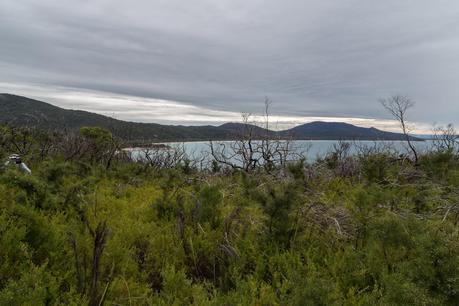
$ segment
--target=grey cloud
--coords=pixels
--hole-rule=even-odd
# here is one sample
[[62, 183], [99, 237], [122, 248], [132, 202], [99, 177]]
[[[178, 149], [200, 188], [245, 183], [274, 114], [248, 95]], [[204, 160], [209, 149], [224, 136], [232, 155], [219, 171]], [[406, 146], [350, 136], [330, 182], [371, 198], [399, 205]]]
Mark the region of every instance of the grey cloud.
[[268, 96], [275, 102], [273, 111], [281, 115], [377, 118], [387, 118], [376, 101], [381, 97], [396, 93], [406, 94], [419, 102], [412, 114], [413, 120], [427, 122], [453, 122], [458, 124], [459, 104], [459, 60], [459, 4], [452, 0], [365, 1], [361, 0], [310, 1], [298, 0], [277, 1], [273, 0], [201, 0], [184, 2], [179, 0], [131, 1], [113, 0], [109, 1], [3, 0], [0, 4], [0, 82], [19, 83], [38, 83], [44, 86], [64, 86], [159, 99], [173, 100], [208, 109], [236, 112], [243, 111], [254, 112], [259, 110], [264, 98]]

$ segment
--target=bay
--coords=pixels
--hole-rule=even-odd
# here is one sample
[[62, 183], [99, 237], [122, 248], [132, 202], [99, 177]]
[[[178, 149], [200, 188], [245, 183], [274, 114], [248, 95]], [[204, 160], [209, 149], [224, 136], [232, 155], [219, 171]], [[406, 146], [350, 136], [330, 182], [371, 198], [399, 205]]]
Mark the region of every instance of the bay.
[[[352, 155], [361, 154], [365, 152], [391, 152], [397, 154], [408, 154], [410, 151], [405, 141], [343, 141], [321, 140], [294, 140], [289, 143], [291, 149], [292, 155], [297, 157], [302, 156], [309, 162], [313, 162], [319, 158], [323, 158], [327, 154], [346, 144], [350, 147], [345, 154]], [[183, 152], [189, 160], [207, 163], [212, 161], [211, 149], [209, 141], [202, 141], [198, 142], [173, 142], [157, 144], [154, 149], [134, 148], [127, 149], [131, 152], [133, 159], [140, 159], [147, 154], [174, 154], [171, 152]], [[426, 140], [424, 141], [417, 141], [413, 143], [417, 150], [421, 153], [432, 149], [432, 141]], [[234, 144], [234, 141], [213, 141], [214, 148], [219, 148], [223, 152], [231, 153], [229, 148]]]

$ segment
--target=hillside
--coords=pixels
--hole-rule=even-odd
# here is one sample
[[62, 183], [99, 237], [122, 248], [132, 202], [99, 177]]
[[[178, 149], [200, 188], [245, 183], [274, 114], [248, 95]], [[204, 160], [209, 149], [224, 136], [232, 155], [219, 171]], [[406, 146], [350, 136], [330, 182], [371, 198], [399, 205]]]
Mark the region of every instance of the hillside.
[[[323, 122], [317, 121], [298, 126], [280, 133], [285, 136], [290, 135], [293, 139], [314, 140], [333, 140], [342, 139], [344, 134], [346, 139], [375, 140], [381, 139], [388, 140], [404, 140], [403, 135], [396, 133], [382, 131], [375, 128], [365, 128], [352, 125], [347, 123], [335, 122]], [[413, 137], [411, 137], [412, 140], [420, 140]]]
[[[220, 126], [190, 126], [164, 125], [152, 123], [141, 123], [124, 121], [85, 111], [64, 109], [44, 102], [10, 94], [0, 94], [0, 123], [6, 123], [17, 126], [32, 126], [48, 130], [76, 130], [83, 126], [98, 126], [108, 129], [117, 136], [130, 141], [150, 141], [154, 142], [175, 141], [223, 140], [235, 139], [245, 127], [240, 123], [227, 123]], [[403, 135], [395, 133], [381, 131], [374, 128], [363, 128], [344, 123], [312, 122], [283, 131], [267, 131], [261, 127], [252, 126], [254, 138], [267, 134], [275, 137], [311, 140], [323, 139], [328, 140], [350, 139], [367, 140], [404, 140]]]
[[119, 137], [128, 140], [171, 141], [184, 140], [225, 139], [229, 137], [228, 131], [212, 126], [171, 126], [152, 123], [148, 123], [128, 122], [97, 114], [79, 110], [69, 110], [60, 108], [47, 103], [19, 96], [8, 94], [0, 94], [0, 123], [7, 123], [18, 126], [33, 126], [45, 129], [65, 129], [72, 130], [77, 129], [83, 126], [98, 126], [106, 128]]

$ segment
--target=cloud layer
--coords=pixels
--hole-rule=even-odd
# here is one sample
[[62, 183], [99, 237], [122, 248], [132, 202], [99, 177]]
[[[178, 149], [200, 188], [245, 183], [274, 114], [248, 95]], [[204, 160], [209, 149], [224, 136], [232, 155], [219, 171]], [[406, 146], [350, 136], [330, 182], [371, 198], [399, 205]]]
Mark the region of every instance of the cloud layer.
[[[0, 4], [0, 83], [0, 91], [7, 91], [8, 87], [23, 88], [13, 93], [22, 94], [29, 83], [41, 89], [41, 96], [63, 106], [70, 102], [98, 112], [113, 113], [123, 119], [142, 121], [165, 121], [177, 124], [189, 122], [221, 122], [240, 112], [258, 112], [266, 96], [274, 101], [273, 112], [280, 118], [330, 117], [374, 119], [387, 119], [376, 99], [397, 93], [406, 94], [418, 102], [411, 114], [411, 120], [426, 123], [459, 123], [459, 60], [459, 3], [452, 0], [390, 0], [386, 1], [342, 0], [327, 1], [311, 0], [245, 0], [199, 0], [193, 1], [165, 0], [146, 1], [96, 0], [69, 1], [63, 0], [3, 0]], [[68, 99], [52, 97], [57, 87], [61, 93], [87, 92]], [[146, 112], [142, 106], [156, 108], [157, 113]], [[123, 97], [123, 105], [112, 97]], [[94, 93], [100, 97], [94, 101]]]

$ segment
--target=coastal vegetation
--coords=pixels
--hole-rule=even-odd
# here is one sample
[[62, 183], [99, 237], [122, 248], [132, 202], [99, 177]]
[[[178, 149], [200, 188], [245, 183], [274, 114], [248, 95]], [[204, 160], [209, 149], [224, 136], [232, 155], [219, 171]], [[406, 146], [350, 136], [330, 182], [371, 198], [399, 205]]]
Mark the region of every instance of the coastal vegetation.
[[[32, 170], [31, 176], [12, 166], [0, 170], [0, 305], [457, 305], [459, 298], [459, 155], [456, 133], [451, 126], [439, 130], [431, 151], [423, 153], [396, 152], [375, 146], [358, 149], [358, 154], [349, 154], [350, 143], [340, 142], [329, 153], [314, 161], [301, 158], [280, 163], [273, 158], [242, 169], [215, 160], [209, 168], [201, 169], [184, 154], [166, 154], [156, 158], [153, 151], [150, 159], [133, 159], [122, 149], [122, 141], [103, 128], [84, 127], [77, 133], [48, 132], [24, 127], [1, 126], [0, 135], [0, 159], [5, 160], [11, 153], [18, 153]], [[267, 142], [265, 152], [272, 152], [273, 142]]]

